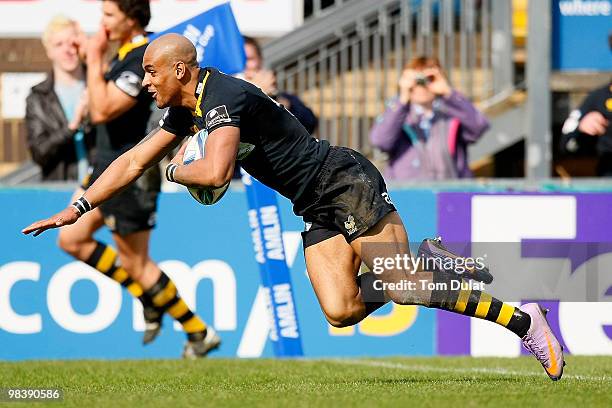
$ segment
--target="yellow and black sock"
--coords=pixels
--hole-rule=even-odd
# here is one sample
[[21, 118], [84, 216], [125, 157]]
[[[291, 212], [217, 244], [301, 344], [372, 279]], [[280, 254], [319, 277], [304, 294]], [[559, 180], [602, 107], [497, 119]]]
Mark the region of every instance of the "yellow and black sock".
[[168, 313], [182, 325], [184, 330], [187, 334], [188, 339], [192, 341], [204, 339], [206, 332], [206, 325], [197, 315], [192, 312], [184, 301], [180, 296], [176, 287], [172, 280], [162, 271], [159, 280], [146, 292], [151, 298], [154, 306]]
[[118, 261], [118, 255], [114, 248], [101, 242], [97, 242], [96, 248], [86, 263], [99, 271], [108, 277], [119, 283], [124, 287], [146, 307], [151, 305], [151, 301], [140, 285], [140, 284], [132, 280], [125, 269], [121, 267]]
[[469, 316], [492, 321], [505, 327], [516, 334], [521, 338], [525, 336], [531, 324], [531, 317], [526, 313], [515, 307], [501, 301], [493, 297], [488, 293], [477, 290], [473, 290], [467, 287], [467, 281], [463, 281], [463, 288], [454, 290], [450, 289], [450, 281], [458, 278], [448, 276], [443, 272], [436, 272], [434, 275], [434, 281], [438, 284], [445, 281], [446, 285], [436, 285], [442, 289], [432, 291], [431, 301], [429, 307], [434, 307]]

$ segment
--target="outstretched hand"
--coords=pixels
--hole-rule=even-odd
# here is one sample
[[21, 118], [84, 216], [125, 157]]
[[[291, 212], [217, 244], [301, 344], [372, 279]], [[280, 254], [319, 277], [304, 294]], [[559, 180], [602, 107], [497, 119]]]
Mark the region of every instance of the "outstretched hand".
[[49, 218], [44, 220], [38, 221], [23, 229], [22, 233], [27, 235], [34, 232], [33, 236], [37, 236], [49, 229], [61, 227], [62, 226], [74, 224], [79, 219], [79, 213], [73, 206], [69, 206], [60, 212]]

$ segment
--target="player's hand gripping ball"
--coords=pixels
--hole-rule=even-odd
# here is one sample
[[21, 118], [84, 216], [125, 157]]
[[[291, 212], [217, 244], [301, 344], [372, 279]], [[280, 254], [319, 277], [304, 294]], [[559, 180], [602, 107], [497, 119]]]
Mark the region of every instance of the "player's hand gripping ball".
[[[201, 130], [190, 138], [185, 149], [183, 156], [183, 164], [186, 165], [205, 156], [205, 148], [208, 135], [207, 130]], [[200, 203], [206, 205], [211, 205], [216, 203], [222, 198], [229, 187], [229, 182], [222, 187], [216, 188], [188, 187], [188, 190], [194, 199]], [[255, 146], [249, 143], [240, 142], [236, 159], [243, 160], [254, 150]]]
[[[205, 156], [205, 146], [208, 133], [206, 130], [201, 130], [190, 138], [183, 157], [183, 164], [186, 165]], [[228, 184], [218, 188], [188, 187], [189, 192], [195, 200], [204, 205], [212, 205], [219, 201], [224, 195], [229, 188], [230, 182], [226, 183]]]

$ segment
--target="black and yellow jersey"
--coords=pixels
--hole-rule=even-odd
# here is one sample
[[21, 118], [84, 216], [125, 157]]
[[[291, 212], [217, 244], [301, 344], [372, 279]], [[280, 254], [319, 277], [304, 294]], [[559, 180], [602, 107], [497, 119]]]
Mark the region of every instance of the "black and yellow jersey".
[[142, 88], [142, 82], [144, 75], [142, 64], [144, 53], [149, 41], [146, 36], [136, 36], [130, 42], [123, 45], [110, 63], [109, 68], [104, 76], [106, 81], [113, 81], [118, 88], [131, 97], [136, 99], [136, 105], [115, 119], [97, 126], [97, 137], [96, 144], [97, 150], [96, 167], [106, 167], [116, 158], [137, 144], [140, 140], [146, 136], [147, 124], [151, 114], [152, 99], [150, 94]]
[[197, 103], [195, 113], [184, 107], [171, 107], [159, 123], [163, 129], [180, 137], [195, 133], [200, 130], [206, 130], [210, 133], [223, 126], [231, 126], [240, 128], [241, 150], [252, 150], [249, 155], [242, 159], [241, 165], [249, 174], [295, 203], [300, 200], [307, 187], [316, 176], [329, 150], [329, 142], [313, 139], [308, 132], [293, 115], [255, 86], [243, 80], [224, 74], [213, 68], [200, 68], [199, 84], [196, 90]]

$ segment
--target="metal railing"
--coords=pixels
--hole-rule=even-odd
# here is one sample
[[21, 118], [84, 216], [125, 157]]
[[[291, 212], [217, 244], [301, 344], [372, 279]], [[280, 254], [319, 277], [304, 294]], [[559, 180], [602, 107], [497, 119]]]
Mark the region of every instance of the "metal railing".
[[351, 0], [304, 0], [304, 14], [305, 20], [307, 20], [321, 17], [323, 15], [330, 12], [346, 3]]
[[511, 88], [513, 84], [511, 17], [511, 6], [509, 1], [477, 0], [345, 0], [332, 2], [327, 8], [316, 8], [322, 4], [316, 0], [312, 17], [300, 28], [282, 38], [264, 46], [264, 58], [277, 75], [279, 89], [299, 95], [316, 113], [320, 121], [318, 136], [336, 144], [352, 147], [368, 154], [372, 153], [368, 140], [368, 133], [376, 116], [384, 110], [384, 102], [396, 94], [398, 80], [405, 63], [417, 55], [437, 56], [453, 86], [472, 99], [483, 101]]

